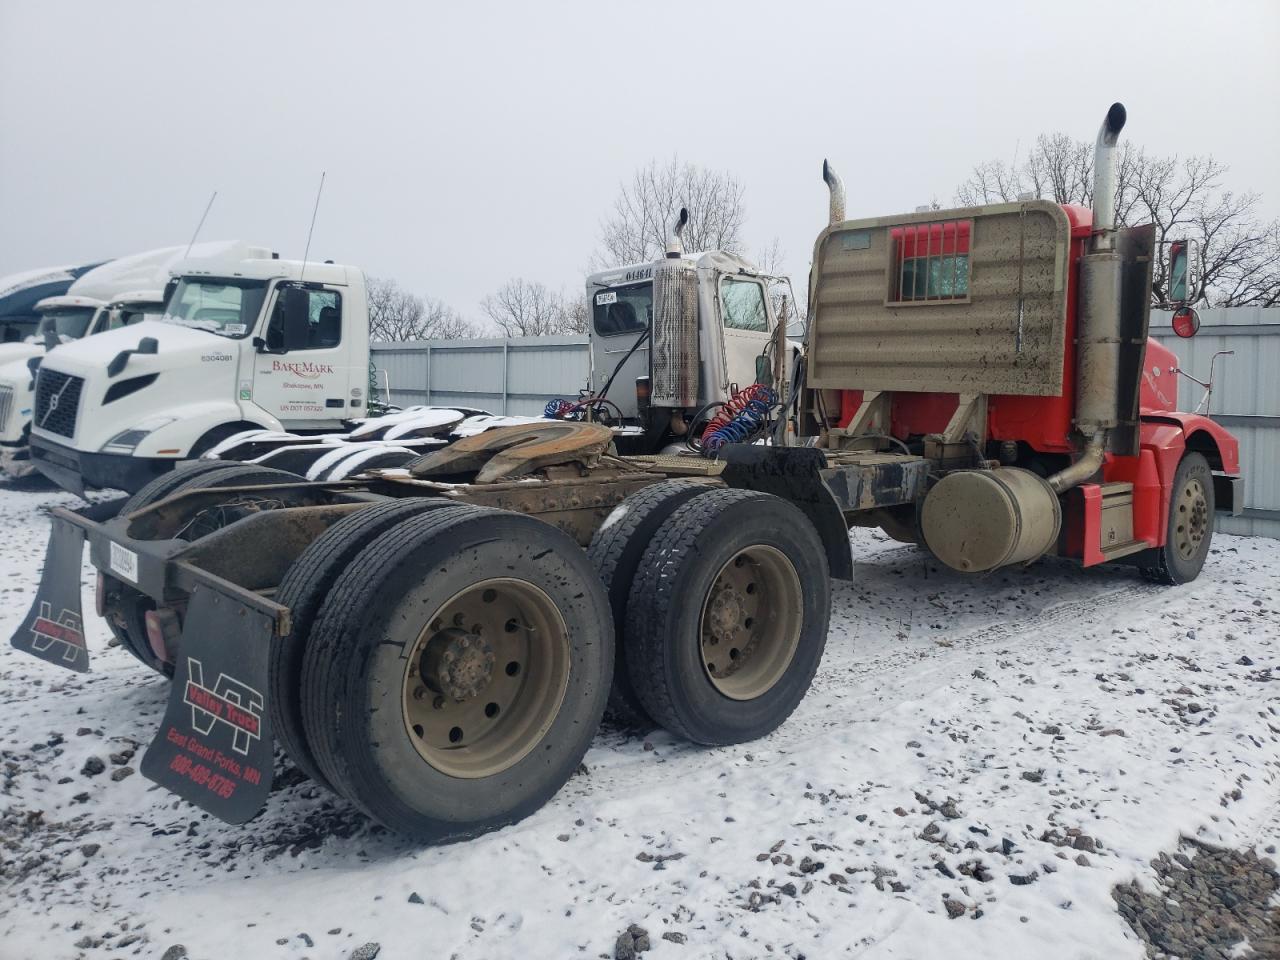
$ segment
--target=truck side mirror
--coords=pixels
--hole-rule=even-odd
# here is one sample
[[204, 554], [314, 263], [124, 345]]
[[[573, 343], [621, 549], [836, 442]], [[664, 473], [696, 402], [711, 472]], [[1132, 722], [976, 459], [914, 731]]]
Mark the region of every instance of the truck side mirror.
[[1170, 243], [1169, 250], [1167, 300], [1175, 304], [1186, 304], [1190, 299], [1191, 280], [1192, 243], [1187, 240], [1177, 240]]
[[310, 337], [310, 295], [307, 289], [300, 287], [287, 287], [282, 290], [283, 306], [282, 347], [283, 352], [299, 349], [305, 349], [308, 345]]
[[1189, 306], [1180, 306], [1174, 313], [1172, 319], [1172, 327], [1176, 335], [1183, 339], [1187, 339], [1195, 336], [1200, 328], [1200, 319], [1196, 310]]

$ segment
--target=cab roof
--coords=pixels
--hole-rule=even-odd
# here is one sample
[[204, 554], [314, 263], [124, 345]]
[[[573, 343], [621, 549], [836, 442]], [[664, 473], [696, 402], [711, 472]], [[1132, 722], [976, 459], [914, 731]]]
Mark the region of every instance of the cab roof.
[[44, 298], [35, 305], [35, 309], [40, 312], [71, 308], [86, 308], [94, 309], [108, 305], [107, 301], [91, 297], [67, 294]]
[[212, 278], [238, 278], [260, 280], [282, 279], [295, 281], [306, 280], [333, 285], [348, 285], [354, 276], [360, 275], [358, 268], [325, 262], [270, 259], [244, 259], [234, 263], [184, 261], [175, 265], [170, 272], [173, 277]]
[[66, 294], [86, 296], [108, 303], [131, 291], [160, 289], [164, 287], [175, 264], [185, 262], [226, 265], [246, 258], [272, 255], [268, 248], [249, 244], [238, 240], [209, 241], [191, 245], [189, 252], [186, 245], [164, 247], [125, 256], [104, 264], [83, 274], [67, 289]]
[[[761, 275], [759, 268], [752, 262], [737, 254], [720, 250], [686, 253], [677, 259], [697, 269], [715, 270], [729, 274], [745, 273], [753, 275]], [[653, 268], [663, 259], [620, 266], [590, 274], [587, 278], [588, 286], [611, 286], [616, 284], [642, 281], [651, 277]]]

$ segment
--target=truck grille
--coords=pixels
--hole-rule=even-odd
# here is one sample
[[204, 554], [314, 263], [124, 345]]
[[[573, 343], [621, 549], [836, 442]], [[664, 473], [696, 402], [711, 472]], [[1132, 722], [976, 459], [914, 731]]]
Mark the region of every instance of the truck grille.
[[0, 386], [0, 435], [3, 435], [7, 430], [13, 404], [13, 392], [12, 387], [6, 386]]
[[81, 392], [84, 382], [82, 378], [41, 367], [38, 374], [36, 388], [34, 427], [70, 438], [74, 436]]

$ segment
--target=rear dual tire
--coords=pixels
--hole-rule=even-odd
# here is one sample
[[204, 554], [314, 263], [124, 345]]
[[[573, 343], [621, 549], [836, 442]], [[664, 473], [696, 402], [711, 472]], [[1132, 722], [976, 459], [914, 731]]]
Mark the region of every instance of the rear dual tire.
[[704, 745], [734, 744], [763, 737], [784, 723], [808, 691], [824, 651], [829, 620], [830, 582], [825, 551], [815, 528], [799, 509], [775, 496], [748, 490], [711, 489], [695, 495], [666, 518], [643, 551], [628, 595], [624, 649], [627, 677], [646, 713], [673, 734]]
[[685, 481], [669, 480], [648, 486], [626, 498], [611, 512], [594, 535], [587, 552], [605, 587], [613, 614], [615, 633], [615, 670], [605, 714], [623, 728], [643, 733], [655, 725], [636, 692], [626, 665], [625, 650], [631, 629], [627, 608], [630, 591], [640, 569], [645, 552], [657, 531], [673, 513], [695, 496], [706, 491], [705, 486]]
[[434, 510], [398, 523], [364, 547], [335, 581], [319, 611], [304, 649], [301, 679], [301, 714], [307, 742], [324, 779], [375, 819], [396, 832], [429, 842], [466, 838], [523, 818], [547, 802], [572, 775], [589, 745], [603, 713], [613, 666], [613, 632], [607, 596], [581, 549], [564, 532], [530, 517], [489, 508]]
[[426, 511], [446, 508], [456, 512], [474, 509], [453, 501], [412, 498], [381, 503], [360, 510], [338, 521], [308, 546], [290, 567], [277, 591], [276, 601], [290, 609], [290, 631], [272, 642], [269, 659], [270, 709], [275, 736], [286, 754], [303, 773], [321, 785], [330, 786], [314, 756], [306, 735], [302, 712], [301, 679], [306, 646], [322, 606], [339, 578], [365, 547], [384, 533], [410, 518]]

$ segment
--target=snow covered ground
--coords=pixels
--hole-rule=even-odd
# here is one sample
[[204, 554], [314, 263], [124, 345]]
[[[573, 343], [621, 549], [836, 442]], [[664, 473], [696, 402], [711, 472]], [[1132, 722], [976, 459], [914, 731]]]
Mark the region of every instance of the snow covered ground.
[[[0, 958], [157, 957], [181, 943], [192, 958], [347, 958], [360, 944], [379, 943], [382, 958], [613, 957], [618, 934], [635, 922], [647, 929], [654, 957], [1142, 957], [1142, 945], [1116, 911], [1112, 885], [1155, 876], [1147, 862], [1185, 836], [1262, 853], [1280, 834], [1280, 541], [1219, 537], [1202, 578], [1177, 590], [1148, 585], [1125, 567], [1084, 570], [1058, 560], [971, 580], [941, 571], [912, 549], [863, 531], [854, 535], [857, 581], [838, 585], [827, 651], [813, 690], [788, 723], [766, 740], [724, 750], [691, 747], [657, 731], [644, 740], [602, 731], [580, 771], [549, 806], [518, 825], [468, 843], [419, 849], [370, 826], [344, 802], [286, 773], [263, 815], [243, 828], [222, 825], [133, 774], [163, 710], [168, 685], [107, 642], [85, 590], [94, 674], [66, 674], [4, 646], [0, 658]], [[19, 623], [35, 588], [47, 531], [44, 508], [71, 500], [60, 494], [0, 490], [0, 633]]]

